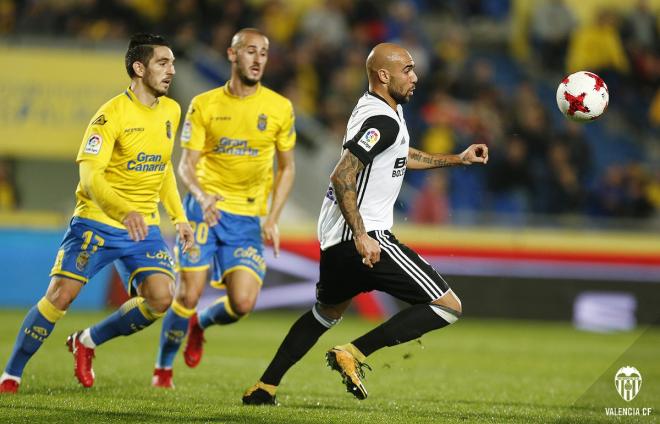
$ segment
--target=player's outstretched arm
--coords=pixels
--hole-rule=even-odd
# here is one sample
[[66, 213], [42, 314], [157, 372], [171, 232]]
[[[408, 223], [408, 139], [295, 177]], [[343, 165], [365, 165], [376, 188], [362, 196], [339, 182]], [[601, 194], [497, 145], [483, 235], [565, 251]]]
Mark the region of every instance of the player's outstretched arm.
[[279, 256], [279, 231], [277, 226], [283, 208], [292, 188], [295, 176], [295, 158], [293, 149], [285, 151], [277, 151], [277, 168], [270, 210], [262, 226], [262, 236], [265, 242], [272, 243], [275, 256]]
[[204, 215], [205, 222], [210, 226], [215, 225], [220, 217], [220, 213], [216, 206], [217, 201], [224, 200], [223, 197], [217, 194], [208, 194], [202, 189], [196, 174], [196, 166], [201, 156], [201, 151], [184, 148], [182, 148], [182, 154], [178, 169], [178, 173], [185, 185], [200, 205]]
[[474, 144], [469, 146], [466, 150], [459, 154], [436, 154], [428, 153], [412, 148], [409, 149], [407, 168], [411, 169], [426, 169], [446, 167], [462, 165], [470, 165], [473, 163], [487, 163], [488, 159], [488, 147], [484, 144]]
[[363, 259], [364, 264], [370, 267], [380, 260], [380, 247], [377, 241], [371, 238], [366, 232], [363, 220], [359, 212], [357, 201], [357, 190], [356, 185], [357, 179], [357, 175], [364, 167], [358, 158], [347, 149], [346, 149], [332, 173], [330, 178], [333, 185], [336, 198], [342, 214], [353, 234], [354, 241], [357, 249]]

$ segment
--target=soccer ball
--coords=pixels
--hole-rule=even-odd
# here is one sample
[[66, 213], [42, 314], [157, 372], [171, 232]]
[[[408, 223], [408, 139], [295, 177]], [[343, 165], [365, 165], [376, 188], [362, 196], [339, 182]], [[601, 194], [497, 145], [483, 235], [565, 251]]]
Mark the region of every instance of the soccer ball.
[[574, 121], [583, 122], [594, 120], [601, 116], [608, 106], [609, 98], [608, 88], [603, 79], [594, 73], [585, 71], [579, 71], [564, 78], [559, 85], [556, 95], [557, 104], [561, 112], [568, 118]]

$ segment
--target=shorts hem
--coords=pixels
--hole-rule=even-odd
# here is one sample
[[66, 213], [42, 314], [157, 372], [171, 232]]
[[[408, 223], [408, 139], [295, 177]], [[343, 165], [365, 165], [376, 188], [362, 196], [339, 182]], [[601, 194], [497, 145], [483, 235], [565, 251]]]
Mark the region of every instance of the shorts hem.
[[221, 289], [226, 288], [226, 284], [222, 282], [228, 274], [239, 270], [243, 270], [248, 272], [252, 274], [256, 278], [258, 282], [260, 287], [263, 286], [263, 278], [255, 271], [251, 268], [243, 265], [239, 265], [230, 268], [223, 272], [222, 276], [221, 276], [220, 280], [211, 280], [210, 285], [215, 288]]
[[68, 278], [73, 279], [82, 283], [85, 284], [89, 281], [89, 279], [83, 276], [78, 275], [67, 271], [59, 270], [60, 271], [55, 271], [50, 273], [50, 277], [56, 276], [60, 276]]

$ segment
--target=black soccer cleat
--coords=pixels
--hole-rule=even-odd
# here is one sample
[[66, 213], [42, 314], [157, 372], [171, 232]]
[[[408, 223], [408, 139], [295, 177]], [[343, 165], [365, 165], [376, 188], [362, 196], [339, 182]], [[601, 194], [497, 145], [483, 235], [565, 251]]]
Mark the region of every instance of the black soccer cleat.
[[245, 405], [270, 405], [279, 406], [275, 396], [276, 386], [266, 384], [260, 381], [248, 389], [242, 397], [242, 403]]
[[372, 369], [367, 364], [359, 361], [349, 352], [338, 347], [329, 350], [326, 354], [327, 365], [332, 369], [339, 372], [342, 377], [342, 381], [348, 392], [354, 395], [357, 399], [362, 400], [366, 399], [368, 395], [366, 388], [362, 381], [365, 377], [363, 368]]

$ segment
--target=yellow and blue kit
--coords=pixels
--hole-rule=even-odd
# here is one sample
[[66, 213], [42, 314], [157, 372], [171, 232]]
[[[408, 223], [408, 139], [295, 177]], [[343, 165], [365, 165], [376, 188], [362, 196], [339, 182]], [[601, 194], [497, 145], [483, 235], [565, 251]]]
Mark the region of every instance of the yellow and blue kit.
[[[103, 105], [94, 116], [87, 128], [77, 158], [80, 169], [80, 182], [76, 191], [77, 202], [73, 218], [61, 244], [50, 276], [59, 275], [85, 282], [108, 263], [115, 261], [129, 290], [151, 273], [160, 272], [173, 276], [173, 261], [158, 228], [160, 221], [158, 206], [159, 200], [175, 224], [187, 221], [177, 189], [171, 158], [174, 139], [181, 113], [179, 105], [172, 99], [161, 96], [152, 108], [142, 104], [131, 90], [127, 90]], [[148, 238], [139, 242], [132, 241], [122, 221], [129, 211], [137, 211], [143, 216], [149, 228]]]
[[216, 204], [221, 213], [219, 224], [209, 228], [204, 223], [200, 207], [189, 194], [184, 201], [187, 217], [195, 229], [196, 243], [188, 252], [178, 258], [180, 268], [184, 270], [202, 270], [214, 263], [214, 281], [218, 284], [222, 277], [237, 269], [244, 269], [253, 272], [262, 282], [265, 272], [259, 217], [267, 213], [268, 198], [273, 184], [273, 162], [276, 151], [288, 151], [294, 148], [296, 139], [294, 110], [290, 101], [277, 93], [259, 84], [254, 94], [242, 98], [231, 94], [228, 83], [223, 86], [198, 95], [191, 101], [182, 130], [181, 147], [202, 153], [196, 168], [196, 175], [205, 193], [221, 195], [224, 199]]

